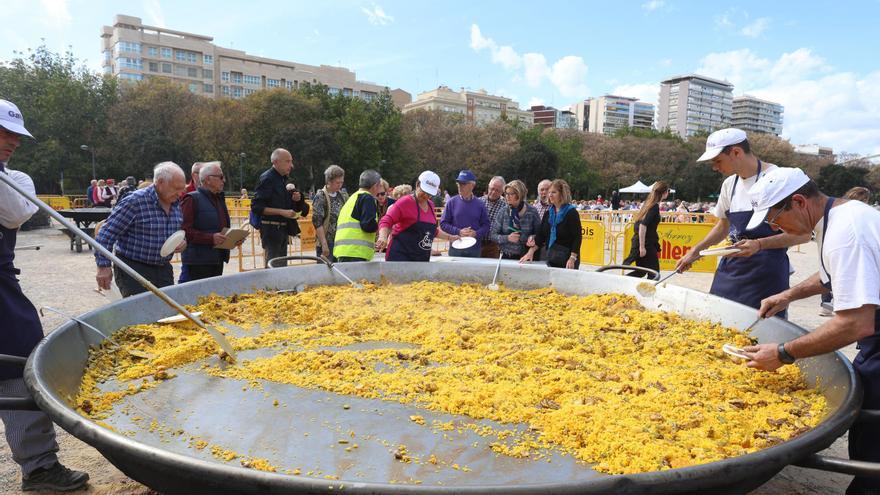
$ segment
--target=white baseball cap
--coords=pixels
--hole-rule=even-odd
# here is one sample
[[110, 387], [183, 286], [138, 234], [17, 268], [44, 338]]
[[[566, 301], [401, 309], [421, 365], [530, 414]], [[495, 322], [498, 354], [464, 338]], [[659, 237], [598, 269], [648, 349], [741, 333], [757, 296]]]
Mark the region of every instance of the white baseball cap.
[[697, 160], [698, 162], [710, 160], [717, 156], [726, 146], [740, 143], [746, 140], [747, 136], [745, 132], [736, 128], [726, 128], [714, 132], [708, 136], [706, 143], [706, 150]]
[[433, 196], [439, 194], [440, 180], [438, 175], [431, 171], [424, 171], [419, 175], [418, 180], [420, 188], [425, 192]]
[[746, 229], [749, 230], [757, 227], [764, 221], [770, 208], [785, 199], [810, 181], [809, 177], [800, 168], [788, 168], [780, 167], [772, 170], [758, 179], [748, 192], [753, 208], [753, 212]]
[[18, 107], [13, 103], [7, 100], [0, 99], [0, 127], [2, 127], [8, 131], [34, 139], [24, 126], [24, 120]]

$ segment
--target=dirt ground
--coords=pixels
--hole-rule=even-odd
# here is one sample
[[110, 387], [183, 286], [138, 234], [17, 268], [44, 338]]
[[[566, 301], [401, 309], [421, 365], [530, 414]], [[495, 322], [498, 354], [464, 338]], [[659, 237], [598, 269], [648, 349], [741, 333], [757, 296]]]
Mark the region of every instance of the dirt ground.
[[[76, 315], [106, 304], [109, 300], [95, 292], [95, 261], [89, 250], [80, 253], [70, 252], [68, 239], [55, 228], [19, 233], [18, 247], [41, 245], [40, 250], [24, 249], [16, 250], [16, 264], [22, 271], [21, 280], [24, 291], [37, 307], [48, 306]], [[57, 428], [62, 462], [69, 467], [89, 472], [91, 479], [86, 488], [76, 493], [97, 494], [145, 495], [156, 493], [125, 476], [88, 445]], [[756, 491], [752, 495], [791, 494], [828, 494], [843, 493], [852, 477], [789, 466]], [[6, 443], [0, 441], [0, 493], [9, 494], [20, 493], [20, 471], [12, 459]], [[792, 284], [797, 283], [816, 271], [817, 261], [815, 244], [807, 244], [789, 254], [796, 272], [792, 275]], [[818, 315], [819, 299], [815, 297], [795, 304], [790, 311], [791, 320], [807, 329], [815, 328], [825, 320]], [[669, 282], [707, 292], [713, 278], [711, 274], [686, 273], [673, 278]], [[847, 457], [845, 436], [823, 453], [839, 457]], [[47, 333], [64, 321], [63, 317], [49, 312], [42, 320]], [[856, 352], [853, 346], [844, 351], [851, 359]], [[226, 269], [227, 273], [239, 270], [231, 263]], [[593, 269], [584, 265], [585, 270]]]

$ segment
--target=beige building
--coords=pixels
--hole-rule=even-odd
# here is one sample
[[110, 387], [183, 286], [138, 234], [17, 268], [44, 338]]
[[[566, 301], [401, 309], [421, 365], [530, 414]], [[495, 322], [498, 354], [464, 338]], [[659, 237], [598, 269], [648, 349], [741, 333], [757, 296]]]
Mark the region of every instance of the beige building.
[[655, 108], [653, 104], [639, 101], [635, 98], [610, 95], [606, 95], [596, 98], [592, 98], [570, 105], [577, 120], [577, 129], [584, 132], [612, 134], [618, 130], [626, 127], [650, 130], [654, 128], [654, 118]]
[[[149, 77], [165, 77], [186, 86], [191, 92], [209, 97], [223, 96], [241, 98], [262, 89], [280, 88], [295, 89], [306, 83], [328, 85], [331, 94], [341, 94], [371, 101], [389, 87], [356, 79], [355, 73], [345, 68], [324, 65], [314, 66], [248, 55], [243, 51], [220, 47], [214, 44], [212, 37], [146, 25], [137, 17], [117, 15], [113, 26], [103, 26], [102, 31], [103, 66], [105, 74], [113, 74], [123, 80], [139, 80]], [[394, 101], [399, 104], [412, 98], [404, 90], [395, 90]]]
[[700, 131], [711, 132], [718, 129], [730, 126], [732, 122], [733, 85], [728, 82], [694, 74], [672, 77], [661, 82], [657, 128], [661, 130], [669, 129], [683, 137], [688, 137]]
[[764, 100], [747, 95], [733, 97], [732, 126], [746, 131], [772, 134], [778, 136], [782, 133], [783, 115], [784, 107], [780, 104]]
[[519, 109], [517, 102], [505, 97], [490, 95], [484, 90], [470, 91], [463, 88], [458, 93], [445, 86], [441, 86], [436, 89], [420, 93], [414, 101], [403, 108], [403, 113], [420, 109], [429, 110], [439, 110], [444, 112], [462, 114], [468, 124], [483, 124], [499, 119], [503, 116], [530, 126], [533, 122], [533, 116], [531, 112]]

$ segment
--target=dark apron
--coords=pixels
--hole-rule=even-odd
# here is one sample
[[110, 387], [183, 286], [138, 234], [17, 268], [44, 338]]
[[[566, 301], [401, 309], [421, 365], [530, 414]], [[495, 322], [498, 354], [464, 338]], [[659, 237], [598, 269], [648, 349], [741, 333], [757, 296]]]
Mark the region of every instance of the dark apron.
[[[43, 337], [42, 327], [36, 309], [23, 292], [16, 277], [21, 272], [13, 266], [14, 250], [16, 242], [17, 229], [8, 229], [0, 225], [0, 313], [5, 321], [0, 330], [0, 354], [6, 354], [27, 357]], [[0, 380], [23, 377], [23, 368], [19, 366], [6, 366], [0, 365]]]
[[[874, 334], [858, 341], [857, 345], [859, 352], [853, 361], [853, 366], [860, 378], [863, 386], [864, 393], [862, 409], [880, 409], [880, 311], [875, 311]], [[863, 424], [857, 422], [850, 428], [848, 442], [849, 457], [854, 460], [880, 462], [880, 425], [867, 423]], [[846, 493], [861, 493], [867, 490], [880, 490], [880, 478], [855, 477]], [[836, 198], [828, 197], [824, 212], [823, 239], [823, 251], [829, 220], [829, 214]], [[824, 264], [824, 258], [820, 250], [820, 265], [829, 281], [821, 284], [828, 290], [832, 291], [832, 279]]]
[[433, 241], [436, 234], [437, 227], [436, 223], [425, 222], [421, 221], [421, 211], [418, 205], [418, 200], [416, 199], [415, 205], [417, 209], [417, 221], [409, 227], [398, 234], [393, 238], [386, 255], [386, 261], [422, 261], [426, 262], [430, 260]]
[[[734, 258], [722, 257], [714, 277], [710, 293], [758, 309], [762, 299], [772, 296], [789, 288], [790, 267], [786, 248], [762, 250], [750, 257]], [[729, 235], [738, 240], [767, 238], [778, 234], [765, 223], [747, 232], [746, 228], [754, 211], [732, 212], [728, 209], [725, 213], [729, 222]], [[737, 175], [731, 193], [731, 204], [734, 197], [739, 178]], [[759, 159], [757, 175], [760, 179], [762, 164]], [[782, 318], [787, 318], [787, 310], [776, 314]]]

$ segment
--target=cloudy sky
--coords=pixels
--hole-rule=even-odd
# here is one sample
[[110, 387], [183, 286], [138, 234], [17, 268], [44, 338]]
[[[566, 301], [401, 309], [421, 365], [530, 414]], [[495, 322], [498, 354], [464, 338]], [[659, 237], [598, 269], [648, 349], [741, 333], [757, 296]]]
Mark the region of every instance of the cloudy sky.
[[836, 152], [880, 154], [880, 24], [880, 0], [810, 1], [734, 1], [723, 5], [704, 1], [664, 0], [541, 2], [479, 1], [270, 1], [68, 0], [3, 0], [6, 28], [0, 31], [0, 60], [8, 60], [18, 51], [44, 43], [56, 52], [69, 47], [90, 66], [100, 70], [100, 29], [118, 13], [141, 17], [144, 23], [212, 36], [217, 44], [257, 55], [317, 65], [341, 65], [355, 70], [359, 79], [405, 89], [414, 95], [440, 85], [481, 89], [513, 98], [523, 107], [538, 103], [562, 107], [585, 98], [609, 93], [636, 97], [656, 103], [661, 79], [692, 72], [733, 82], [735, 95], [749, 94], [785, 105], [784, 137], [793, 143], [832, 146]]

